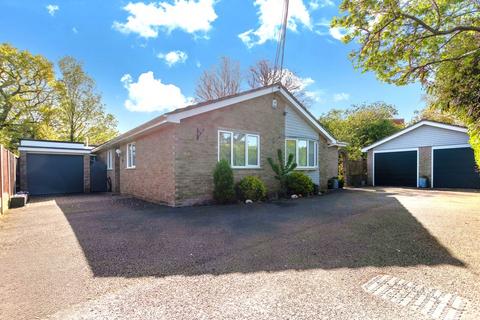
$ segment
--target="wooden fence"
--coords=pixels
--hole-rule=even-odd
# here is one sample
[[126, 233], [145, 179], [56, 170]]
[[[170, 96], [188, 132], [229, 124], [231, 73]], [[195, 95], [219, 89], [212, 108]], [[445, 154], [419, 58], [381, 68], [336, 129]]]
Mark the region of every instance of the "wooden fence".
[[0, 195], [1, 199], [0, 204], [0, 214], [4, 214], [8, 210], [10, 198], [15, 192], [16, 188], [16, 180], [17, 158], [12, 152], [0, 145], [0, 177], [1, 189], [2, 191]]

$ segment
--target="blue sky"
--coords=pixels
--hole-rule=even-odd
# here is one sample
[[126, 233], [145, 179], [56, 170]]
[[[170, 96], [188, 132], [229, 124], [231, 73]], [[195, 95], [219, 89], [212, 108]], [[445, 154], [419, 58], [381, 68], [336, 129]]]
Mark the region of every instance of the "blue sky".
[[[244, 70], [259, 59], [274, 59], [276, 47], [275, 28], [280, 18], [282, 0], [169, 0], [153, 2], [103, 1], [1, 0], [0, 5], [0, 42], [7, 42], [19, 48], [43, 55], [55, 63], [64, 55], [71, 55], [83, 62], [85, 70], [94, 78], [108, 111], [116, 115], [119, 121], [119, 129], [123, 132], [161, 113], [186, 104], [194, 94], [195, 84], [202, 71], [218, 62], [222, 55], [239, 61]], [[329, 29], [328, 23], [338, 12], [339, 0], [290, 0], [290, 14], [285, 53], [285, 67], [297, 74], [314, 101], [311, 110], [316, 116], [333, 108], [343, 108], [365, 102], [384, 101], [396, 105], [402, 117], [411, 120], [414, 110], [424, 108], [423, 92], [418, 84], [402, 87], [385, 84], [377, 80], [373, 74], [364, 74], [354, 69], [348, 55], [355, 45], [345, 45], [337, 39], [342, 30]]]

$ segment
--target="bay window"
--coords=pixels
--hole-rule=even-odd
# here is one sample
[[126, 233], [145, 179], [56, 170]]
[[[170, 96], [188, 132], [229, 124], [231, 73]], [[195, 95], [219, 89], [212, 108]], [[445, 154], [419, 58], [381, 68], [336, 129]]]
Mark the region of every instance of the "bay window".
[[297, 163], [297, 168], [302, 169], [314, 168], [318, 167], [318, 142], [313, 140], [303, 139], [296, 139], [290, 138], [285, 140], [285, 161], [287, 161], [289, 154], [293, 154], [294, 162]]
[[225, 159], [230, 164], [232, 168], [259, 168], [259, 135], [226, 131], [218, 131], [218, 160]]

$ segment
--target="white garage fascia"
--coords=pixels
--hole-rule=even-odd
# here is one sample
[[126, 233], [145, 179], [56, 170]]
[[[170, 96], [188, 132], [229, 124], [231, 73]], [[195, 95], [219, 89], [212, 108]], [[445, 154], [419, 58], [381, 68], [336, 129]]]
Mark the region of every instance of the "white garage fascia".
[[443, 149], [447, 149], [466, 148], [471, 148], [471, 145], [469, 144], [461, 144], [457, 145], [453, 145], [437, 146], [432, 146], [431, 151], [431, 167], [430, 171], [431, 175], [430, 182], [431, 188], [434, 188], [434, 150]]
[[375, 154], [380, 153], [386, 153], [399, 152], [412, 151], [416, 151], [417, 155], [417, 173], [416, 186], [418, 189], [419, 185], [419, 148], [406, 148], [404, 149], [399, 149], [383, 150], [373, 151], [373, 156], [372, 163], [373, 167], [372, 176], [372, 183], [374, 187], [375, 185]]
[[436, 122], [427, 120], [423, 120], [396, 133], [390, 136], [376, 142], [366, 147], [361, 149], [362, 152], [366, 152], [387, 142], [407, 133], [416, 129], [422, 126], [428, 126], [445, 129], [464, 133], [468, 132], [467, 128], [463, 127], [441, 123]]
[[48, 148], [28, 147], [19, 147], [17, 151], [29, 153], [46, 154], [55, 154], [76, 155], [87, 155], [92, 154], [90, 150], [69, 149], [57, 148]]

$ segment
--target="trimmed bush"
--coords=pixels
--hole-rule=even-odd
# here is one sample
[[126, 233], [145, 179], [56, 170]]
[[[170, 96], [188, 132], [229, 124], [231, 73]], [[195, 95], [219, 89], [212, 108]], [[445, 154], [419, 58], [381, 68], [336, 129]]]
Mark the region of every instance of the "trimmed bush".
[[233, 172], [229, 164], [226, 160], [222, 159], [217, 164], [214, 171], [214, 194], [213, 194], [215, 201], [221, 204], [224, 204], [232, 202], [235, 200], [234, 184]]
[[299, 194], [305, 196], [312, 194], [314, 190], [314, 185], [311, 179], [305, 174], [301, 172], [296, 171], [289, 174], [286, 181], [288, 192], [291, 194]]
[[255, 176], [247, 176], [238, 182], [236, 187], [238, 196], [242, 201], [249, 199], [253, 201], [259, 201], [265, 199], [267, 191], [265, 184], [263, 183], [261, 179]]

